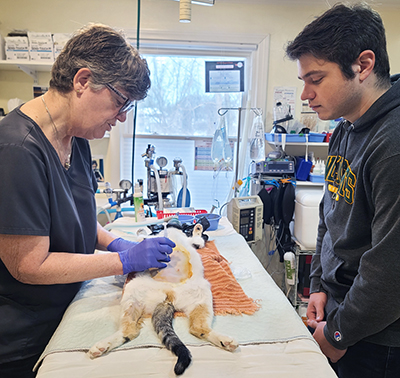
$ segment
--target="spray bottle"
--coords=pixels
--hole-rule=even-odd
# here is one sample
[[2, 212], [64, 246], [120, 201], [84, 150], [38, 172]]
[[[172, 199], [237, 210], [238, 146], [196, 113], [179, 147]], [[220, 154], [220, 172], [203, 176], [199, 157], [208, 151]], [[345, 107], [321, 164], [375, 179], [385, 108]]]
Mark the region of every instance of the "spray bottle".
[[295, 277], [296, 272], [295, 263], [295, 254], [292, 252], [286, 252], [284, 255], [284, 261], [285, 271], [286, 281], [288, 285], [295, 285]]
[[144, 205], [143, 196], [140, 185], [139, 183], [135, 183], [134, 192], [134, 199], [135, 217], [135, 221], [137, 222], [141, 222], [145, 221]]

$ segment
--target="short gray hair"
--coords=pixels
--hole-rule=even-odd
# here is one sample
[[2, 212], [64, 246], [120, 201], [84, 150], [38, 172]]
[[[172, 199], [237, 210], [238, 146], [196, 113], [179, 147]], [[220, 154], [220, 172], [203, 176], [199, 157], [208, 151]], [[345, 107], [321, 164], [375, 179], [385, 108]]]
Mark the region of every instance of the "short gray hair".
[[150, 72], [146, 60], [141, 58], [137, 50], [127, 42], [123, 34], [110, 27], [100, 24], [91, 24], [79, 30], [66, 44], [53, 65], [51, 73], [50, 87], [55, 89], [62, 93], [67, 93], [73, 90], [73, 79], [80, 68], [87, 68], [91, 71], [90, 86], [95, 90], [103, 88], [105, 84], [111, 84], [126, 92], [131, 100], [141, 100], [145, 98], [150, 87]]

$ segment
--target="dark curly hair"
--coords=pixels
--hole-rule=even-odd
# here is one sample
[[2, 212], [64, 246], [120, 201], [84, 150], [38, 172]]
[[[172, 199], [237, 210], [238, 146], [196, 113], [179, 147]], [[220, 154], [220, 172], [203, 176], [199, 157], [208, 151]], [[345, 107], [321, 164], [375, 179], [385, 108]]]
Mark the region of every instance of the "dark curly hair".
[[297, 37], [286, 46], [286, 54], [291, 60], [296, 60], [305, 54], [311, 54], [315, 57], [338, 64], [344, 76], [349, 80], [355, 77], [352, 66], [362, 51], [371, 50], [375, 53], [375, 61], [374, 72], [378, 79], [377, 85], [384, 87], [390, 84], [390, 68], [386, 45], [385, 29], [380, 15], [365, 4], [358, 4], [350, 6], [342, 4], [337, 4], [305, 27]]

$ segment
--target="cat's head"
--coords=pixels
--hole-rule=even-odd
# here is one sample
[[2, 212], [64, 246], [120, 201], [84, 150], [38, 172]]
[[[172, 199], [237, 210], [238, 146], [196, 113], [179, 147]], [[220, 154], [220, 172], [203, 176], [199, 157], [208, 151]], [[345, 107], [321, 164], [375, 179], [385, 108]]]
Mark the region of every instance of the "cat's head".
[[203, 229], [203, 224], [199, 223], [192, 224], [186, 223], [181, 224], [180, 222], [170, 222], [165, 226], [168, 228], [174, 228], [182, 231], [190, 240], [191, 245], [196, 249], [203, 248], [205, 245], [205, 243], [208, 239], [208, 235], [204, 234]]
[[[144, 238], [149, 237], [157, 236], [160, 232], [164, 230], [164, 226], [168, 229], [172, 228], [178, 230], [184, 234], [188, 238], [191, 245], [196, 249], [203, 248], [208, 240], [208, 235], [205, 234], [202, 222], [200, 222], [193, 224], [186, 223], [182, 224], [177, 220], [164, 225], [160, 225], [148, 226], [151, 231], [150, 235], [145, 228], [141, 228], [137, 230], [138, 239], [136, 240], [139, 242], [143, 240]], [[166, 234], [168, 235], [168, 230]]]
[[[203, 227], [200, 223], [196, 223], [193, 228], [192, 231], [192, 236], [188, 238], [190, 238], [191, 245], [196, 249], [199, 249], [204, 247], [207, 240], [208, 240], [208, 236], [203, 233]], [[206, 239], [204, 237], [205, 235]]]

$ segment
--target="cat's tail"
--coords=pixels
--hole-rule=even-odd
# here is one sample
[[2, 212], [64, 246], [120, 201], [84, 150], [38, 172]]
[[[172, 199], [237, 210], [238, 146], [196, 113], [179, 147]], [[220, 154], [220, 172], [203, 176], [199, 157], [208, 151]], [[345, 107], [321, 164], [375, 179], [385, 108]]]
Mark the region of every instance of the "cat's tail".
[[156, 332], [168, 350], [172, 351], [178, 358], [174, 371], [176, 375], [182, 375], [191, 362], [191, 354], [188, 349], [178, 337], [173, 329], [172, 322], [174, 317], [175, 309], [172, 303], [167, 298], [164, 302], [158, 304], [152, 315], [152, 322]]

